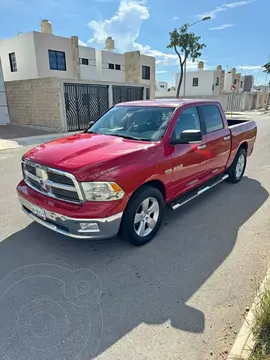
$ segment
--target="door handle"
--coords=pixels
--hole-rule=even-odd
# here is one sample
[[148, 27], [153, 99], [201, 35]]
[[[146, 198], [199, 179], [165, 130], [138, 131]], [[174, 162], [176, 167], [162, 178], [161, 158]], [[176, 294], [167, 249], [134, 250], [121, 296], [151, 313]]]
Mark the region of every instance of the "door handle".
[[228, 140], [232, 137], [229, 136], [231, 135], [224, 137], [224, 140]]
[[206, 144], [202, 144], [204, 145], [200, 145], [198, 146], [198, 150], [200, 150], [206, 148]]

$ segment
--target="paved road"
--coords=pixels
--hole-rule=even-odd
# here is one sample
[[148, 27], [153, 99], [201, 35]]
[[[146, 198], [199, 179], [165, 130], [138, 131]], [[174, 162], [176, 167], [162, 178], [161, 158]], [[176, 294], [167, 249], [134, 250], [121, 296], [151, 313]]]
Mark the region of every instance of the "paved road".
[[0, 193], [1, 197], [0, 258], [1, 269], [0, 294], [0, 359], [11, 360], [49, 360], [130, 359], [144, 360], [165, 359], [205, 360], [225, 358], [242, 323], [245, 307], [251, 305], [255, 289], [266, 271], [270, 250], [270, 156], [270, 115], [256, 115], [259, 131], [256, 149], [249, 161], [245, 179], [238, 185], [223, 184], [176, 212], [167, 214], [163, 227], [155, 241], [142, 248], [135, 248], [119, 239], [102, 241], [80, 241], [63, 237], [32, 223], [20, 212], [14, 188], [20, 178], [20, 157], [27, 148], [21, 148], [0, 152]]

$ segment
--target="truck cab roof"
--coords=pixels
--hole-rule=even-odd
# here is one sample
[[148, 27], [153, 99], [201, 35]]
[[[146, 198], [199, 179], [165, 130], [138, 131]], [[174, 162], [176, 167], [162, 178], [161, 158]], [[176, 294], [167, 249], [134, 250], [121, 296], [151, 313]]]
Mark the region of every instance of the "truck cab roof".
[[177, 107], [182, 106], [187, 104], [192, 105], [198, 105], [208, 103], [220, 104], [220, 102], [216, 100], [206, 99], [181, 99], [171, 98], [173, 99], [163, 98], [165, 99], [146, 100], [142, 100], [126, 102], [122, 102], [114, 106], [141, 106], [162, 107]]

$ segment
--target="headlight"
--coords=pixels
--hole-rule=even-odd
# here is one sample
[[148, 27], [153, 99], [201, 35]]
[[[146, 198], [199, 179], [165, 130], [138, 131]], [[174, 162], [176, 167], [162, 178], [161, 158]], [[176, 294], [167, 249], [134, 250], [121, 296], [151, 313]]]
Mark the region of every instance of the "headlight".
[[85, 196], [85, 198], [89, 201], [111, 201], [121, 199], [125, 194], [123, 190], [122, 190], [120, 186], [113, 182], [83, 182], [81, 183]]

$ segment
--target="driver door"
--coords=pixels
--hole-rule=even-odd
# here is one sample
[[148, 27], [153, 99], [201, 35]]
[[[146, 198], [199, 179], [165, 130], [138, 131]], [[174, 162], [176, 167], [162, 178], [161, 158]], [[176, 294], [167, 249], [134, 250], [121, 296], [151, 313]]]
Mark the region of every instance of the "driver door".
[[[207, 169], [208, 155], [206, 152], [206, 135], [202, 134], [202, 141], [198, 143], [180, 144], [173, 145], [172, 162], [173, 179], [172, 190], [174, 197], [176, 197], [202, 183], [209, 176]], [[172, 138], [180, 138], [180, 134], [185, 130], [202, 130], [201, 123], [198, 110], [196, 106], [184, 108], [180, 114], [172, 135]]]

